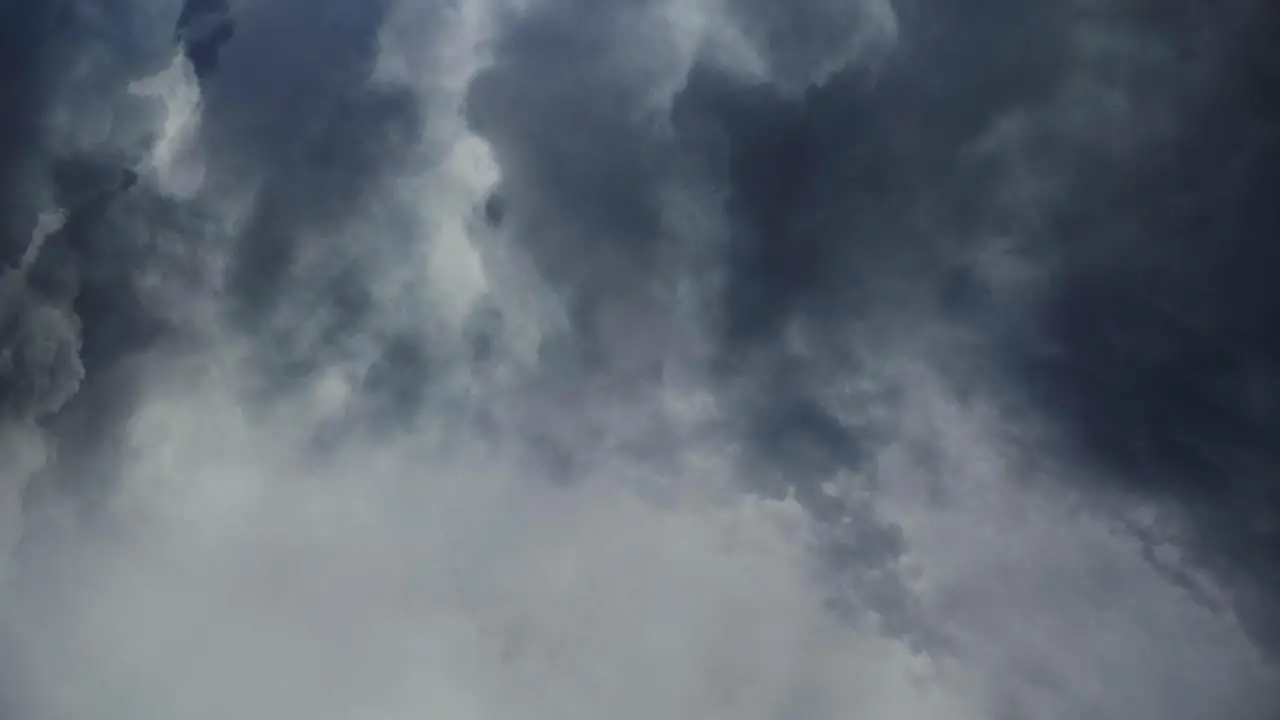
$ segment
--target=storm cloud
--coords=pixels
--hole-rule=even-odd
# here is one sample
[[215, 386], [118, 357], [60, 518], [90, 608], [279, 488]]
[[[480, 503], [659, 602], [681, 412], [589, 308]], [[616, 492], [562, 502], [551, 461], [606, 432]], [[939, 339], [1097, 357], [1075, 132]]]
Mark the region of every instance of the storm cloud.
[[1028, 718], [1270, 718], [1280, 710], [1280, 524], [1280, 343], [1271, 273], [1275, 237], [1277, 13], [1262, 2], [1013, 2], [1009, 0], [612, 0], [178, 0], [11, 2], [0, 10], [0, 480], [0, 715], [17, 718], [392, 717]]

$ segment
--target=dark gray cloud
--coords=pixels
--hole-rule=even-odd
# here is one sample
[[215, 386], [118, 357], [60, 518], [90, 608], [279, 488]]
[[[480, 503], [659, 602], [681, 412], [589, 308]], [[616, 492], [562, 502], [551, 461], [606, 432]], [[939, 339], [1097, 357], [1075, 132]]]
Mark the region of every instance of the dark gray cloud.
[[114, 3], [10, 3], [1, 10], [0, 165], [6, 271], [0, 286], [0, 467], [6, 473], [6, 538], [18, 536], [1, 668], [24, 717], [56, 714], [344, 717], [376, 700], [392, 715], [573, 716], [845, 717], [1135, 717], [1268, 717], [1279, 598], [1275, 301], [1269, 287], [1275, 62], [1265, 45], [1276, 15], [1259, 3], [1027, 3], [998, 0], [482, 2], [283, 0]]
[[[1222, 571], [1241, 599], [1238, 608], [1263, 643], [1274, 647], [1276, 530], [1270, 518], [1280, 513], [1275, 475], [1277, 426], [1273, 398], [1276, 367], [1275, 308], [1268, 277], [1276, 215], [1262, 199], [1275, 183], [1268, 127], [1275, 118], [1265, 99], [1275, 71], [1255, 33], [1275, 22], [1270, 10], [1186, 20], [1203, 24], [1170, 30], [1165, 64], [1176, 74], [1153, 83], [1184, 88], [1175, 134], [1137, 162], [1098, 162], [1082, 169], [1050, 231], [1060, 247], [1061, 266], [1030, 339], [1014, 346], [1011, 355], [1032, 396], [1062, 425], [1073, 447], [1107, 479], [1135, 492], [1176, 499], [1199, 529], [1198, 550], [1206, 564]], [[1217, 45], [1207, 26], [1238, 38]]]

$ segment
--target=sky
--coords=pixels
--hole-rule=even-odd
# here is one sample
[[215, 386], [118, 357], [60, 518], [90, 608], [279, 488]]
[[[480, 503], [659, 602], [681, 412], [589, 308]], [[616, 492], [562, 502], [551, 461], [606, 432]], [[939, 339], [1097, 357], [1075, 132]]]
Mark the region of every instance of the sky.
[[408, 719], [993, 720], [1268, 720], [1280, 714], [1280, 293], [1273, 289], [1280, 177], [1280, 12], [1261, 0], [790, 0], [0, 0], [0, 720]]

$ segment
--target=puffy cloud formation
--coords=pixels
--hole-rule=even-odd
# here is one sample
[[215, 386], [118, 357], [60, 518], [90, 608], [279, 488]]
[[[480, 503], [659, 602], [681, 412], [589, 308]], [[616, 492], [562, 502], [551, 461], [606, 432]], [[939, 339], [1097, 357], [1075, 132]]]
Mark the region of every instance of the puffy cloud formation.
[[1268, 718], [1276, 716], [1280, 534], [1277, 300], [1269, 278], [1274, 233], [1275, 11], [1255, 0], [1220, 3], [939, 0], [461, 0], [11, 0], [0, 16], [0, 550], [0, 716], [7, 718], [573, 718]]

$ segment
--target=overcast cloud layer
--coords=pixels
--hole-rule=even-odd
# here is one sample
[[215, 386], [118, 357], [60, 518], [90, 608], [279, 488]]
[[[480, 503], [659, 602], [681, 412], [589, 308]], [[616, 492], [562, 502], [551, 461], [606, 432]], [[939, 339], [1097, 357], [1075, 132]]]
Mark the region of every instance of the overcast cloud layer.
[[1261, 0], [1043, 0], [2, 0], [0, 29], [0, 720], [538, 719], [1265, 720], [1280, 715], [1280, 299], [1272, 278], [1280, 254], [1277, 11]]

